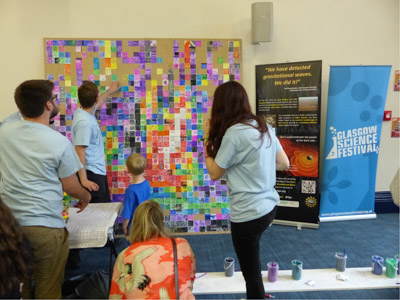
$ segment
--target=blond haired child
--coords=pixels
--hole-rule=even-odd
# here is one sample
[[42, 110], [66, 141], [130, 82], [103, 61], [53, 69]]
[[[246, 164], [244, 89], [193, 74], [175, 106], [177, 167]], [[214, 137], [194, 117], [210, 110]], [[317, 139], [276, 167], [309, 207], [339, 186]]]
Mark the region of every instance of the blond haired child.
[[147, 166], [147, 162], [145, 158], [141, 155], [136, 153], [132, 153], [126, 161], [126, 165], [129, 172], [132, 176], [132, 181], [128, 188], [126, 189], [124, 197], [124, 206], [121, 215], [123, 219], [123, 231], [126, 237], [128, 236], [130, 227], [132, 222], [134, 212], [139, 205], [150, 198], [150, 183], [145, 179], [144, 175], [144, 171]]

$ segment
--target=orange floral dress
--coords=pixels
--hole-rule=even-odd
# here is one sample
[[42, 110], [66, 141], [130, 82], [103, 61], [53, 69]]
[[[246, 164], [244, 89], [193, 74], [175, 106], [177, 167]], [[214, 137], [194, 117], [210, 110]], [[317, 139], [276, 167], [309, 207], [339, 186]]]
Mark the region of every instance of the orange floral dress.
[[[115, 264], [112, 279], [110, 293], [110, 299], [177, 299], [175, 292], [175, 281], [174, 268], [173, 247], [170, 238], [165, 238], [161, 237], [147, 241], [135, 243], [121, 252], [118, 256]], [[175, 238], [177, 246], [178, 265], [179, 277], [179, 299], [194, 299], [192, 292], [195, 275], [195, 257], [189, 244], [184, 238]]]

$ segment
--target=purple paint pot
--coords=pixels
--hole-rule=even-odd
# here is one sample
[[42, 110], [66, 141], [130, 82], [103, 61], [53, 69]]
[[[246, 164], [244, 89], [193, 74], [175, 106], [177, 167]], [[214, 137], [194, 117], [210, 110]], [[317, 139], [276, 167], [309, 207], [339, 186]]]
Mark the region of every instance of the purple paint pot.
[[274, 282], [278, 280], [278, 275], [279, 265], [277, 263], [273, 262], [268, 262], [267, 266], [268, 268], [268, 281], [270, 282]]
[[382, 275], [384, 263], [384, 258], [376, 255], [372, 256], [372, 273], [376, 275]]

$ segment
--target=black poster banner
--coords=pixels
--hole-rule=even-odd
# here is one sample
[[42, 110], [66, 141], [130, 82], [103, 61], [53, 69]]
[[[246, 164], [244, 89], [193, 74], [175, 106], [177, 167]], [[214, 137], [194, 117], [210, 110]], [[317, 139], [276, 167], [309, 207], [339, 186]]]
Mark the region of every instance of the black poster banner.
[[290, 167], [288, 171], [278, 171], [275, 187], [280, 196], [281, 202], [278, 209], [276, 220], [291, 222], [295, 225], [318, 224], [319, 220], [320, 193], [319, 186], [320, 116], [322, 60], [301, 62], [261, 65], [256, 65], [256, 114], [264, 117], [267, 122], [273, 127], [290, 161]]

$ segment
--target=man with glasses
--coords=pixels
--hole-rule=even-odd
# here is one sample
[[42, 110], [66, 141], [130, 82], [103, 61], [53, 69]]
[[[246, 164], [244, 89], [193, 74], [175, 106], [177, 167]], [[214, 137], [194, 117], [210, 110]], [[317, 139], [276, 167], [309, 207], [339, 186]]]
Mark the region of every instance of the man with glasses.
[[53, 93], [54, 84], [46, 80], [30, 80], [24, 82], [17, 87], [14, 97], [17, 106], [23, 118], [6, 124], [0, 127], [0, 168], [3, 176], [0, 183], [0, 191], [3, 201], [11, 210], [32, 247], [34, 268], [33, 276], [34, 288], [34, 294], [31, 294], [30, 283], [26, 282], [23, 286], [23, 298], [37, 298], [54, 299], [61, 298], [61, 290], [65, 265], [69, 253], [68, 234], [62, 214], [62, 207], [63, 191], [80, 200], [77, 205], [81, 212], [88, 204], [91, 198], [90, 193], [80, 185], [76, 173], [82, 166], [76, 153], [70, 141], [61, 134], [49, 128], [49, 121], [59, 113], [59, 108], [56, 102], [56, 97]]

